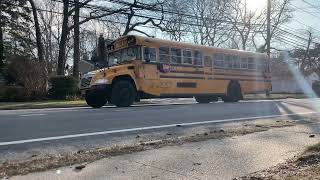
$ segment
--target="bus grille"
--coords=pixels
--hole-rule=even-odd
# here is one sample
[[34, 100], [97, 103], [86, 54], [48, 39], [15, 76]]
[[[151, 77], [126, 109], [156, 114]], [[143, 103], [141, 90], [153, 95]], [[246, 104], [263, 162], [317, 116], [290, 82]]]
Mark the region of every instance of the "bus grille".
[[81, 80], [80, 89], [84, 89], [89, 88], [92, 77], [88, 77], [86, 78], [82, 78]]

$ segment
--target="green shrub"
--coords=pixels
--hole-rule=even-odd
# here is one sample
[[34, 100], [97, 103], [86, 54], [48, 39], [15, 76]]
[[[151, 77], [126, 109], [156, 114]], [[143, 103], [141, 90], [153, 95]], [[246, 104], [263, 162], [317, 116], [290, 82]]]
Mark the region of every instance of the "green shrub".
[[316, 95], [319, 96], [320, 96], [320, 81], [316, 81], [312, 83], [312, 88]]
[[10, 102], [15, 101], [25, 101], [29, 99], [31, 97], [29, 97], [25, 88], [21, 86], [3, 86], [2, 88], [1, 86], [0, 97], [0, 101], [6, 101]]
[[52, 98], [61, 99], [65, 99], [71, 96], [76, 96], [79, 92], [78, 83], [79, 81], [73, 77], [71, 76], [57, 76], [50, 78], [49, 82], [51, 87], [49, 90], [49, 94]]

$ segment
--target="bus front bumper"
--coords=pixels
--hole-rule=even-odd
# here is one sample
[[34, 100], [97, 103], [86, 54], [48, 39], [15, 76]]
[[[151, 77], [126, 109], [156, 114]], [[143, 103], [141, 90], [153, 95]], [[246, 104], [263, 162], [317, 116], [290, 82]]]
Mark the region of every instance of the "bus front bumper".
[[107, 96], [108, 97], [110, 96], [111, 90], [111, 84], [101, 84], [97, 85], [94, 85], [87, 89], [83, 91], [80, 92], [84, 95], [87, 91], [92, 91], [90, 92], [96, 91], [94, 92], [99, 92]]

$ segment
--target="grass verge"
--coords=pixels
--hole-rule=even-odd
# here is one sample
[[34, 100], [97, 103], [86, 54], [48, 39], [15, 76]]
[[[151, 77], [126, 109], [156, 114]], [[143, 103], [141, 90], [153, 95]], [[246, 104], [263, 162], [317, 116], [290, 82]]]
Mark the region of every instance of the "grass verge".
[[83, 100], [67, 101], [69, 100], [45, 100], [47, 101], [42, 101], [24, 102], [0, 102], [0, 110], [7, 110], [26, 109], [32, 109], [51, 108], [57, 108], [76, 107], [82, 107], [87, 106], [86, 102]]

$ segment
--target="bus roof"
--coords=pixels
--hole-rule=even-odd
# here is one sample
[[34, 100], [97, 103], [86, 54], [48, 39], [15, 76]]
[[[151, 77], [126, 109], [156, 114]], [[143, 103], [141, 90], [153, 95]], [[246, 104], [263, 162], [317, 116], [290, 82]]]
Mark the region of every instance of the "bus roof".
[[219, 53], [232, 54], [238, 54], [256, 56], [268, 56], [264, 53], [260, 53], [248, 51], [239, 50], [233, 49], [221, 48], [209, 46], [194, 44], [190, 43], [173, 41], [160, 39], [156, 38], [139, 36], [137, 35], [127, 35], [115, 40], [114, 42], [128, 38], [132, 39], [133, 37], [135, 40], [135, 44], [137, 45], [150, 46], [165, 46], [181, 48], [186, 49], [190, 49], [204, 51], [214, 51]]

